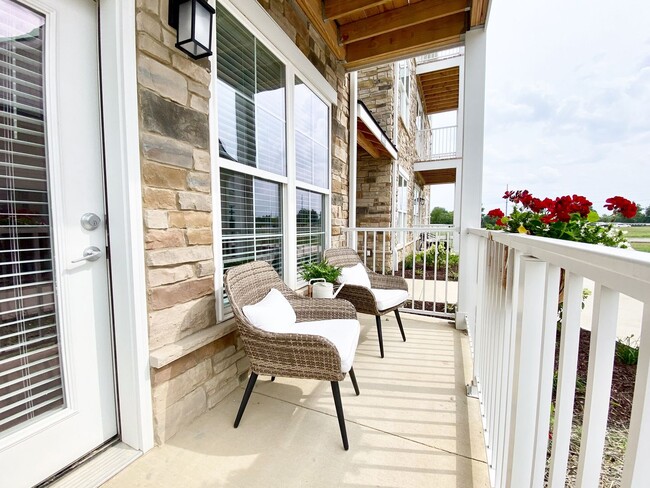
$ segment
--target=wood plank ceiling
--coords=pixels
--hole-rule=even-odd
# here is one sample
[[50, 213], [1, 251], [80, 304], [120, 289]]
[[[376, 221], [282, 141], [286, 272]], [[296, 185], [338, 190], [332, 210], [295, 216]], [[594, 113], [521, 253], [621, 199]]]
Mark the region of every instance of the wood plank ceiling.
[[437, 113], [454, 110], [458, 109], [459, 101], [459, 67], [452, 67], [447, 69], [418, 74], [418, 81], [423, 96], [424, 110], [427, 115]]
[[462, 43], [464, 34], [469, 28], [485, 25], [489, 0], [296, 0], [299, 5], [339, 59], [346, 61], [346, 69], [350, 71], [407, 58], [448, 47], [452, 47]]

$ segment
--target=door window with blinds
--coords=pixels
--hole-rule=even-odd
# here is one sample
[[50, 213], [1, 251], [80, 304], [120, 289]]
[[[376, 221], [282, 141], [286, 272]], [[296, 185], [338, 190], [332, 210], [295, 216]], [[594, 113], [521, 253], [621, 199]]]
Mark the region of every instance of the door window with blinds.
[[0, 0], [0, 436], [42, 414], [61, 408], [64, 404], [59, 354], [51, 230], [51, 217], [49, 204], [43, 91], [44, 17], [12, 1]]
[[[281, 276], [296, 275], [301, 265], [321, 259], [328, 238], [330, 137], [329, 128], [330, 113], [328, 105], [302, 80], [294, 67], [277, 56], [221, 5], [217, 4], [216, 28], [217, 120], [221, 216], [221, 260], [224, 271], [236, 265], [255, 260], [265, 260], [272, 264]], [[287, 232], [295, 226], [296, 232]]]

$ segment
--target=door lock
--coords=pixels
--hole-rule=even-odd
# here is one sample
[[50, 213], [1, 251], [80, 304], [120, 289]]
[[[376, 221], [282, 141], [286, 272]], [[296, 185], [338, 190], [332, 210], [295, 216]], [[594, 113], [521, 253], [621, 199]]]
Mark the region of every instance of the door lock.
[[97, 229], [101, 223], [101, 218], [93, 213], [84, 213], [80, 219], [81, 225], [85, 230], [91, 231]]

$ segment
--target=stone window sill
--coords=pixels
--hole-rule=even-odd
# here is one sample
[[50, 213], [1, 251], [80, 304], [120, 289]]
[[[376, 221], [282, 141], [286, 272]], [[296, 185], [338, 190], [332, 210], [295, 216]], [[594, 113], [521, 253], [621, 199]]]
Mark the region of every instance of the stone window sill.
[[179, 340], [172, 344], [169, 344], [150, 352], [149, 360], [150, 366], [156, 369], [161, 368], [182, 357], [198, 349], [235, 331], [237, 327], [234, 318], [201, 330]]

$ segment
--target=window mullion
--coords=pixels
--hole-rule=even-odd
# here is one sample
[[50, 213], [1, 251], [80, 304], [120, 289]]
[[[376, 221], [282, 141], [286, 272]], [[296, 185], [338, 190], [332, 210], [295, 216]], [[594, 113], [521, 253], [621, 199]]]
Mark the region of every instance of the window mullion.
[[297, 202], [296, 191], [296, 159], [295, 136], [294, 99], [295, 73], [291, 66], [286, 66], [286, 109], [285, 113], [286, 127], [287, 182], [284, 193], [285, 209], [284, 245], [285, 253], [285, 279], [290, 287], [297, 288], [297, 233], [296, 210]]

